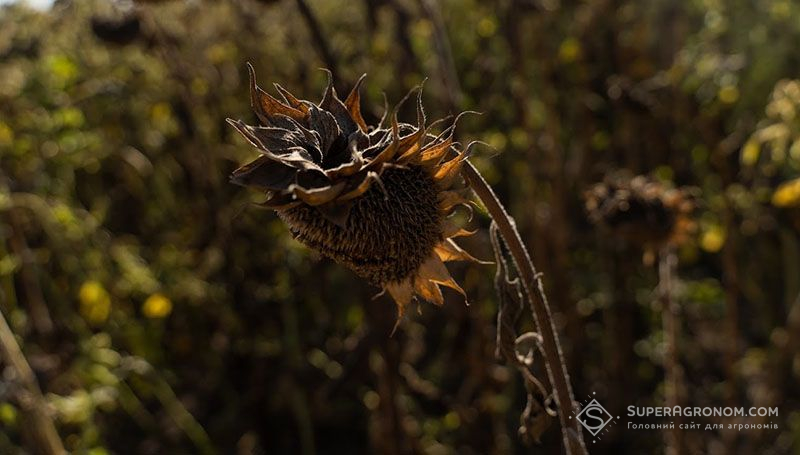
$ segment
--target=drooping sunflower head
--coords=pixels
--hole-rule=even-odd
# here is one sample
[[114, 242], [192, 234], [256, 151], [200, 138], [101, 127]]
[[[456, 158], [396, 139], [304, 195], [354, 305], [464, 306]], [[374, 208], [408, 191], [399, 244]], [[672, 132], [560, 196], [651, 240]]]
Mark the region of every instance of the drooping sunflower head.
[[642, 175], [633, 177], [623, 174], [616, 174], [608, 177], [585, 192], [585, 205], [591, 221], [606, 227], [619, 236], [646, 249], [655, 249], [667, 244], [679, 245], [688, 239], [695, 226], [692, 216], [695, 206], [695, 199], [689, 190], [681, 188], [671, 188], [655, 180]]
[[416, 125], [398, 122], [395, 114], [385, 115], [378, 126], [368, 126], [361, 115], [359, 90], [363, 76], [344, 100], [339, 99], [330, 79], [320, 103], [299, 99], [277, 84], [276, 89], [283, 100], [273, 97], [257, 86], [253, 67], [249, 65], [251, 103], [260, 124], [252, 126], [238, 120], [227, 121], [259, 151], [260, 157], [236, 170], [231, 178], [234, 183], [264, 191], [268, 197], [263, 205], [276, 211], [298, 241], [355, 271], [360, 276], [381, 287], [395, 299], [400, 315], [416, 295], [437, 305], [443, 302], [440, 284], [465, 294], [448, 273], [444, 261], [475, 260], [451, 239], [467, 233], [448, 218], [458, 205], [466, 203], [463, 189], [456, 189], [466, 152], [460, 152], [453, 141], [453, 125], [437, 135], [430, 134], [421, 101], [418, 95]]

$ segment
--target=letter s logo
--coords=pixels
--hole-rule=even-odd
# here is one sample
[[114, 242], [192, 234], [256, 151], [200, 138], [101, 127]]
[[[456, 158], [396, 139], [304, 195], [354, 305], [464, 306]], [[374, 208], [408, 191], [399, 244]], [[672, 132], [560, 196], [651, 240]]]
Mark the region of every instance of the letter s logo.
[[578, 414], [577, 419], [585, 429], [586, 428], [594, 437], [612, 420], [612, 416], [594, 399]]
[[594, 405], [590, 405], [586, 410], [583, 415], [584, 420], [589, 420], [584, 422], [585, 426], [587, 426], [590, 431], [594, 429], [600, 429], [604, 426], [605, 422], [603, 418], [603, 410], [600, 406]]

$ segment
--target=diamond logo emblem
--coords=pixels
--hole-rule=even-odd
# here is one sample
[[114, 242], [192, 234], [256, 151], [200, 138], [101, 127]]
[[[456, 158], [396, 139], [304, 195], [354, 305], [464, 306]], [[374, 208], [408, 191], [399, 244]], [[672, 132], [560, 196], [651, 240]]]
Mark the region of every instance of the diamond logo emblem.
[[590, 432], [594, 437], [609, 423], [614, 419], [607, 410], [594, 399], [587, 405], [586, 405], [576, 417], [580, 424]]

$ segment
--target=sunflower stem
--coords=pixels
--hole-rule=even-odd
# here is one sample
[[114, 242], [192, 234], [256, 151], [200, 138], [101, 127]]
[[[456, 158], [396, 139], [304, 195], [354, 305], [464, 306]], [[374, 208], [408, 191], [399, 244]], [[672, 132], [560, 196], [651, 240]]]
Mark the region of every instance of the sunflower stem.
[[541, 277], [534, 267], [531, 257], [523, 242], [513, 219], [507, 212], [492, 189], [471, 162], [465, 161], [462, 173], [473, 190], [484, 204], [508, 247], [522, 280], [523, 287], [542, 340], [542, 349], [550, 382], [554, 388], [566, 454], [588, 454], [583, 440], [581, 428], [575, 417], [579, 411], [574, 398], [562, 352]]
[[[680, 354], [678, 348], [678, 342], [680, 330], [680, 309], [674, 295], [674, 278], [677, 259], [673, 245], [667, 245], [660, 251], [659, 270], [659, 296], [662, 307], [662, 320], [666, 350], [664, 359], [665, 381], [665, 402], [669, 408], [682, 407], [683, 383], [683, 371], [680, 361]], [[676, 425], [665, 433], [666, 453], [671, 455], [683, 453], [683, 442], [682, 433], [679, 429], [681, 422], [681, 418], [676, 418]]]

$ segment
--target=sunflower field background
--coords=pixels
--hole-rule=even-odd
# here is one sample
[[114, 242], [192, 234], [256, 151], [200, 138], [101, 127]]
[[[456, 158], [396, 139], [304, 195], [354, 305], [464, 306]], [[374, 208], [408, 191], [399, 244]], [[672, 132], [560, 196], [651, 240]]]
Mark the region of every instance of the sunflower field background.
[[[644, 251], [593, 226], [583, 206], [586, 189], [621, 170], [692, 190], [697, 202], [692, 235], [678, 248], [674, 294], [681, 308], [676, 346], [682, 403], [692, 406], [779, 407], [771, 429], [705, 430], [710, 418], [694, 418], [700, 427], [682, 432], [681, 453], [800, 454], [800, 115], [800, 4], [787, 0], [177, 0], [160, 1], [58, 0], [46, 11], [12, 3], [0, 6], [0, 308], [32, 374], [28, 379], [9, 356], [0, 355], [0, 454], [47, 454], [38, 423], [50, 419], [65, 450], [78, 454], [468, 454], [561, 453], [557, 420], [533, 442], [516, 434], [526, 397], [521, 378], [495, 358], [496, 311], [493, 266], [465, 264], [450, 268], [471, 299], [468, 307], [451, 291], [442, 307], [423, 305], [408, 314], [393, 336], [395, 304], [352, 273], [299, 245], [272, 211], [257, 209], [258, 195], [229, 183], [228, 174], [255, 154], [225, 121], [227, 117], [251, 119], [245, 62], [253, 62], [263, 87], [274, 81], [306, 99], [321, 97], [329, 68], [342, 94], [365, 72], [363, 116], [372, 124], [383, 114], [383, 93], [391, 106], [427, 77], [423, 98], [429, 119], [472, 109], [481, 112], [459, 122], [457, 140], [489, 143], [471, 158], [507, 206], [544, 277], [577, 399], [594, 396], [615, 416], [630, 406], [662, 406], [665, 398], [665, 332], [657, 296], [658, 270]], [[660, 430], [628, 430], [623, 422], [588, 444], [590, 453], [664, 453], [664, 435]], [[481, 231], [461, 244], [476, 257], [492, 259], [486, 214], [477, 209], [471, 225]], [[413, 102], [399, 111], [401, 120], [414, 121]], [[30, 393], [31, 378], [42, 394]]]

